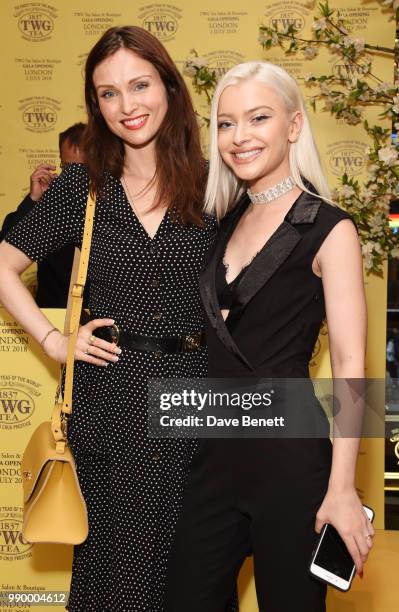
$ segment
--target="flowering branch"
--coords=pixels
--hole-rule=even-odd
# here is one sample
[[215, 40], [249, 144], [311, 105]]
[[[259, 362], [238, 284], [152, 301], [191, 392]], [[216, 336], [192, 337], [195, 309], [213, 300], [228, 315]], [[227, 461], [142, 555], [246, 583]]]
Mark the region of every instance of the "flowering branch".
[[[317, 56], [319, 46], [324, 45], [341, 59], [340, 68], [331, 74], [315, 75], [309, 72], [304, 78], [305, 85], [318, 90], [309, 99], [314, 111], [319, 100], [324, 104], [322, 110], [330, 112], [335, 118], [351, 125], [362, 124], [373, 144], [366, 152], [368, 159], [368, 177], [363, 183], [345, 173], [340, 179], [341, 187], [333, 192], [334, 199], [353, 216], [359, 230], [366, 271], [382, 275], [382, 264], [387, 255], [399, 256], [399, 240], [389, 226], [389, 207], [391, 200], [399, 198], [399, 146], [391, 142], [391, 130], [369, 125], [364, 119], [364, 109], [371, 107], [380, 109], [379, 117], [393, 121], [395, 130], [399, 130], [399, 84], [383, 82], [371, 69], [374, 55], [382, 53], [394, 57], [395, 49], [367, 43], [363, 39], [350, 36], [346, 25], [339, 12], [329, 7], [328, 0], [318, 5], [319, 14], [312, 23], [313, 39], [300, 38], [293, 24], [284, 28], [260, 26], [259, 40], [264, 49], [268, 50], [275, 46], [282, 48], [286, 54], [303, 53], [304, 57], [310, 60]], [[399, 0], [385, 0], [382, 4], [386, 9], [395, 11], [395, 18], [399, 18]]]
[[[388, 255], [399, 256], [399, 239], [389, 226], [389, 207], [392, 200], [399, 199], [399, 144], [391, 142], [391, 130], [376, 126], [370, 126], [364, 118], [364, 110], [371, 107], [380, 109], [380, 118], [392, 120], [395, 130], [399, 130], [399, 83], [385, 83], [372, 72], [373, 56], [382, 53], [394, 57], [395, 50], [366, 42], [362, 39], [350, 36], [344, 21], [337, 10], [329, 8], [328, 0], [318, 5], [319, 14], [312, 24], [313, 39], [300, 38], [293, 24], [281, 30], [276, 27], [260, 26], [259, 41], [266, 51], [278, 45], [287, 54], [303, 53], [306, 59], [311, 60], [318, 55], [319, 46], [324, 45], [341, 59], [340, 69], [330, 74], [316, 75], [309, 73], [304, 78], [305, 86], [317, 89], [316, 93], [310, 96], [310, 103], [315, 111], [318, 102], [323, 102], [323, 110], [330, 112], [337, 120], [341, 120], [350, 125], [362, 124], [373, 144], [366, 150], [368, 176], [363, 182], [345, 173], [340, 178], [340, 187], [333, 192], [333, 199], [351, 214], [358, 228], [366, 272], [382, 276], [382, 263]], [[196, 51], [192, 50], [185, 63], [183, 72], [192, 79], [194, 90], [200, 95], [204, 94], [209, 105], [217, 82], [216, 73], [208, 67], [205, 60], [199, 57]], [[383, 9], [391, 13], [391, 18], [399, 19], [399, 0], [383, 0]], [[209, 117], [202, 118], [209, 126]]]
[[211, 102], [211, 98], [217, 82], [216, 72], [209, 69], [206, 63], [206, 60], [198, 56], [198, 54], [195, 49], [190, 49], [190, 55], [186, 60], [183, 67], [183, 74], [191, 78], [194, 89], [196, 93], [200, 94], [205, 93], [209, 105]]

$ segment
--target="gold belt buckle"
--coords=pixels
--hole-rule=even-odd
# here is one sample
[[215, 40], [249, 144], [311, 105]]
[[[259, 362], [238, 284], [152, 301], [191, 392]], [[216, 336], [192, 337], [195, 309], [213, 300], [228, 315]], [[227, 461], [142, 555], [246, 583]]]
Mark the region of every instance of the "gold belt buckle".
[[117, 347], [120, 339], [120, 331], [118, 326], [115, 323], [110, 326], [112, 331], [111, 332], [111, 342], [117, 345]]
[[183, 350], [186, 351], [190, 351], [198, 349], [200, 346], [201, 338], [201, 334], [199, 331], [198, 333], [186, 335], [183, 339]]

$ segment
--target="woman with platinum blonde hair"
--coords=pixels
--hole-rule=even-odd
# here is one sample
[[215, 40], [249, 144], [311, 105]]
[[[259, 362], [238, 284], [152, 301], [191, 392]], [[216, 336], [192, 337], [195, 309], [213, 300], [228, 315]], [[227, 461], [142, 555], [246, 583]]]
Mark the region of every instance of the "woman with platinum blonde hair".
[[[267, 415], [284, 414], [284, 425], [275, 434], [245, 427], [230, 433], [226, 426], [211, 438], [202, 438], [188, 478], [183, 509], [169, 561], [166, 612], [224, 612], [244, 558], [252, 551], [258, 602], [260, 612], [325, 612], [326, 585], [309, 574], [310, 558], [323, 525], [330, 522], [340, 534], [361, 576], [375, 533], [354, 487], [359, 438], [345, 430], [331, 442], [329, 423], [318, 402], [309, 377], [309, 365], [323, 320], [327, 317], [333, 382], [343, 379], [363, 379], [366, 341], [366, 312], [361, 251], [355, 224], [347, 213], [332, 203], [300, 92], [295, 80], [279, 67], [265, 62], [249, 62], [232, 68], [218, 84], [211, 110], [210, 164], [205, 209], [220, 219], [219, 235], [207, 255], [199, 281], [205, 314], [209, 361], [208, 376], [219, 379], [254, 378], [252, 392], [262, 389], [258, 379], [272, 379], [275, 400]], [[254, 398], [252, 416], [265, 415]], [[347, 414], [351, 414], [351, 406], [343, 405]]]
[[244, 80], [253, 78], [270, 86], [280, 95], [288, 114], [293, 114], [298, 110], [302, 116], [302, 127], [297, 139], [290, 147], [289, 160], [292, 178], [301, 190], [310, 192], [302, 180], [305, 176], [325, 200], [330, 201], [331, 195], [327, 182], [321, 167], [319, 156], [312, 132], [308, 115], [305, 106], [302, 94], [294, 78], [277, 65], [265, 62], [254, 61], [237, 65], [227, 72], [218, 84], [212, 101], [210, 131], [210, 160], [209, 175], [206, 194], [206, 212], [212, 214], [216, 213], [219, 218], [223, 217], [229, 208], [233, 207], [245, 190], [245, 181], [235, 174], [233, 170], [224, 163], [218, 148], [218, 122], [217, 118], [219, 99], [226, 87], [238, 84]]

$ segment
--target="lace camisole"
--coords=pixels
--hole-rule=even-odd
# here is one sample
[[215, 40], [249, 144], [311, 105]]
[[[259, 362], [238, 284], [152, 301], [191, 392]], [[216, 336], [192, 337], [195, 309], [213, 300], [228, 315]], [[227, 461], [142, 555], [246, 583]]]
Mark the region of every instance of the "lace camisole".
[[220, 309], [230, 309], [232, 305], [234, 294], [242, 278], [253, 260], [257, 254], [255, 254], [250, 261], [241, 269], [239, 273], [232, 282], [228, 283], [226, 279], [227, 267], [224, 261], [224, 257], [221, 258], [217, 265], [215, 278], [216, 284], [216, 290]]

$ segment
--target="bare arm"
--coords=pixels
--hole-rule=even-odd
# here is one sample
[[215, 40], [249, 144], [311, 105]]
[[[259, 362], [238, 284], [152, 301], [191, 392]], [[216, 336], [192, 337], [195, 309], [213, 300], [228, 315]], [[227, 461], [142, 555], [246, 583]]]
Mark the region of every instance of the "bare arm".
[[[3, 240], [0, 244], [0, 301], [4, 306], [29, 334], [39, 342], [44, 338], [47, 332], [53, 328], [52, 324], [42, 312], [19, 277], [29, 266], [33, 262], [22, 251]], [[96, 338], [94, 347], [89, 341], [93, 331], [98, 327], [112, 324], [111, 319], [99, 319], [91, 321], [80, 328], [76, 345], [75, 358], [97, 365], [107, 366], [110, 361], [117, 361], [116, 353], [121, 353], [115, 345]], [[62, 363], [66, 362], [68, 341], [68, 337], [55, 331], [46, 339], [43, 347], [49, 356]], [[90, 343], [90, 355], [84, 352]]]
[[26, 331], [39, 342], [53, 326], [38, 307], [29, 291], [19, 277], [31, 265], [32, 260], [28, 257], [20, 250], [3, 240], [0, 244], [0, 300], [6, 309], [10, 312]]
[[[342, 220], [332, 229], [316, 256], [321, 271], [326, 305], [332, 371], [334, 379], [364, 379], [367, 324], [367, 315], [363, 281], [362, 257], [356, 229], [350, 220]], [[323, 524], [327, 522], [333, 524], [343, 538], [354, 560], [358, 573], [362, 575], [362, 569], [372, 543], [366, 537], [367, 533], [375, 534], [373, 528], [365, 514], [355, 488], [355, 474], [360, 438], [336, 437], [333, 442], [333, 457], [328, 489], [327, 493], [317, 515], [316, 530], [320, 531]], [[350, 411], [350, 405], [343, 408]]]

